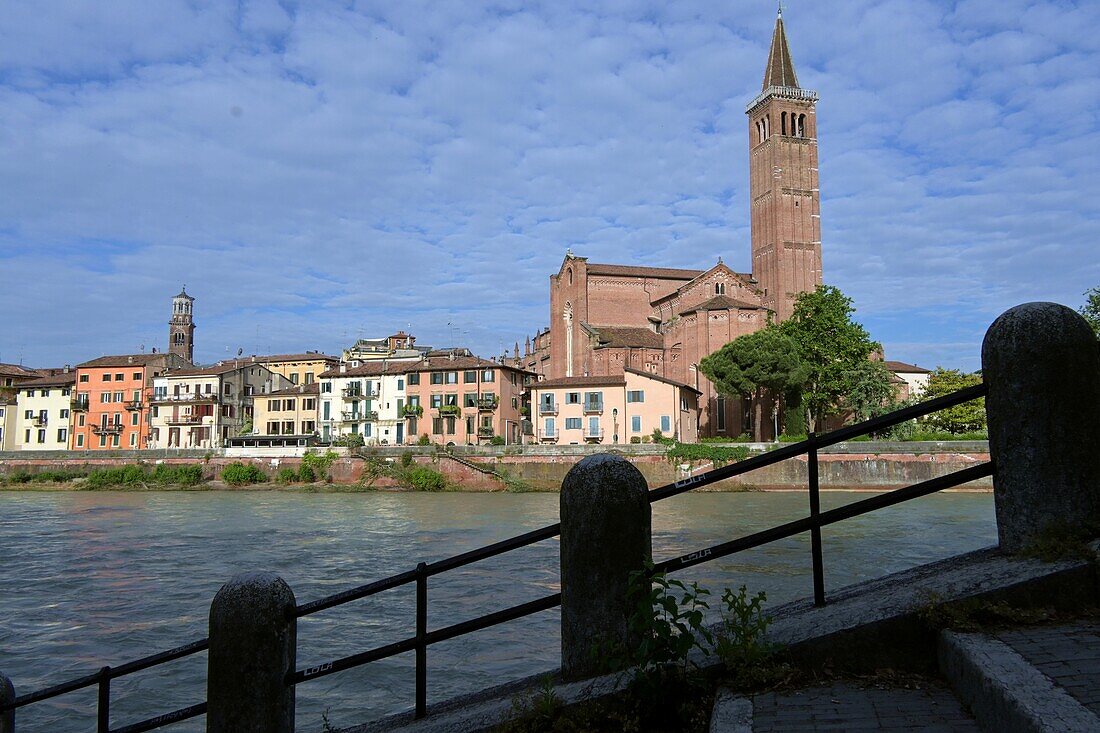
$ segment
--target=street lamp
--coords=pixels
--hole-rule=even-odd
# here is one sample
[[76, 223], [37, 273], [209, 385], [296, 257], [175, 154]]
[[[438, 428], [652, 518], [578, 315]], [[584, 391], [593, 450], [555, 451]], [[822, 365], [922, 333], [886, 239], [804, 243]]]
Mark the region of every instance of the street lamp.
[[617, 444], [618, 440], [618, 427], [617, 418], [618, 412], [617, 408], [613, 408], [612, 412], [613, 418], [613, 443]]

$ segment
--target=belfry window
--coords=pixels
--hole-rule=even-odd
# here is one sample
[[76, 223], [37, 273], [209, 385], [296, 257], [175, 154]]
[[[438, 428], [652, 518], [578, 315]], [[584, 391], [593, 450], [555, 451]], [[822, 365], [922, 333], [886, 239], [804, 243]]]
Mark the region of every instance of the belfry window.
[[725, 283], [715, 283], [715, 295], [725, 295]]

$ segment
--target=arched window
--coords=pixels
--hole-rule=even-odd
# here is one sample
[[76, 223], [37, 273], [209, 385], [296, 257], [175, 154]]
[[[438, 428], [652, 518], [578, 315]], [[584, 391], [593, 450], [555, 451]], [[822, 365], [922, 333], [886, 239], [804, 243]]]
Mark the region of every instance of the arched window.
[[770, 115], [765, 115], [764, 122], [765, 139], [770, 138]]
[[571, 268], [567, 268], [567, 274], [568, 284], [571, 285], [573, 284], [573, 272]]
[[[781, 134], [785, 136], [788, 134], [787, 127], [787, 113], [783, 112], [781, 115]], [[792, 115], [792, 124], [793, 122], [793, 113]]]
[[715, 283], [715, 295], [725, 295], [725, 283]]
[[798, 120], [798, 137], [805, 137], [805, 114], [800, 114]]

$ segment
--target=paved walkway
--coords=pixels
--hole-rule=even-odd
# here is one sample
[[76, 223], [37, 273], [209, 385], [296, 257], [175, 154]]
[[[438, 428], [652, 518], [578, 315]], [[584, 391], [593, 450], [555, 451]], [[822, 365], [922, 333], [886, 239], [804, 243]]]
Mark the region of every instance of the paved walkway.
[[849, 681], [839, 681], [828, 684], [788, 691], [752, 695], [752, 730], [756, 733], [767, 733], [783, 731], [815, 731], [819, 732], [862, 731], [939, 731], [945, 733], [969, 733], [981, 730], [948, 688], [932, 681], [919, 689], [890, 688], [884, 689]]
[[1091, 619], [1056, 625], [1025, 628], [997, 633], [995, 637], [1009, 646], [1081, 704], [1095, 714], [1100, 717], [1100, 621]]

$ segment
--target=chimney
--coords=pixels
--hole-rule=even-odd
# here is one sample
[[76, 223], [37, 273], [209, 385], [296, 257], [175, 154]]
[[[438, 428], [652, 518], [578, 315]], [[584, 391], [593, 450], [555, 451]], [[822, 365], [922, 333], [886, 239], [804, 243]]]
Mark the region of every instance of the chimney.
[[346, 373], [347, 367], [345, 363], [341, 363], [339, 367], [339, 372], [342, 373]]
[[63, 373], [67, 374], [69, 373], [71, 368], [69, 364], [65, 364], [63, 369]]
[[127, 358], [127, 362], [128, 364], [132, 364], [133, 362], [133, 356], [128, 356]]

